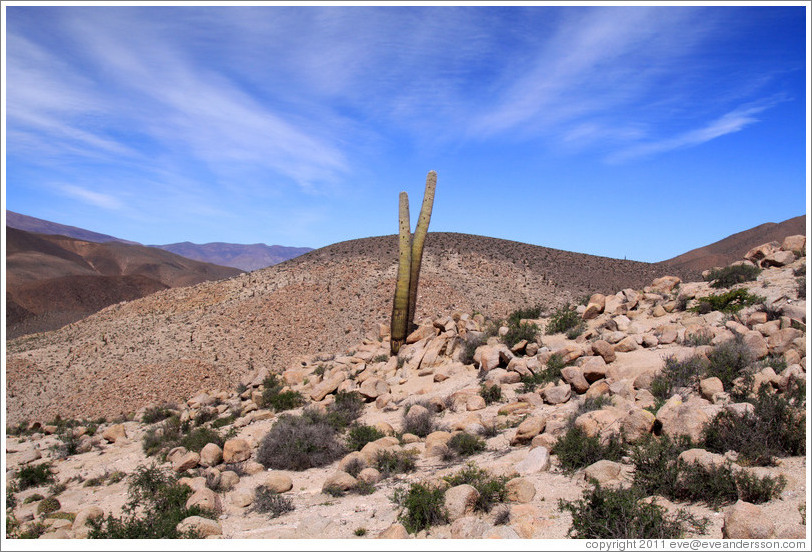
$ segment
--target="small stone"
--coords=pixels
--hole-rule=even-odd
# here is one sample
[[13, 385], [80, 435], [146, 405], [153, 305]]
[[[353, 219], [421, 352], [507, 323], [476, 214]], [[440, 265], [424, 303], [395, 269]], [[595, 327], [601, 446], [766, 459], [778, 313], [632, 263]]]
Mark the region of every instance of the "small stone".
[[380, 533], [377, 537], [379, 539], [405, 539], [409, 538], [409, 534], [403, 525], [399, 523], [395, 523]]

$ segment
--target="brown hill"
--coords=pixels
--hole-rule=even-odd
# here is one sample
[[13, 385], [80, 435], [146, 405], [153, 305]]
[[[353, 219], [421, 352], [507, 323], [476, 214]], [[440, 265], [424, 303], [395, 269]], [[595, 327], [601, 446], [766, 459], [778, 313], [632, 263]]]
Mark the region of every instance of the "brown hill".
[[788, 235], [806, 235], [806, 218], [804, 214], [779, 223], [766, 223], [732, 235], [706, 246], [695, 249], [657, 264], [668, 266], [692, 279], [698, 279], [702, 271], [715, 267], [722, 267], [741, 259], [747, 251], [757, 246], [773, 241], [781, 242]]
[[195, 260], [234, 267], [247, 271], [260, 269], [280, 263], [313, 250], [312, 248], [291, 247], [276, 245], [269, 246], [263, 243], [251, 244], [236, 244], [220, 242], [201, 244], [196, 244], [189, 242], [181, 242], [172, 244], [152, 246]]
[[52, 329], [81, 318], [111, 304], [139, 298], [156, 291], [173, 287], [191, 285], [209, 280], [231, 277], [242, 272], [236, 269], [197, 262], [157, 249], [117, 242], [95, 243], [62, 236], [35, 234], [7, 227], [7, 246], [6, 261], [7, 275], [6, 290], [9, 307], [6, 322], [9, 336]]
[[120, 239], [110, 235], [95, 232], [73, 226], [65, 225], [6, 210], [6, 226], [28, 232], [38, 234], [60, 235], [93, 242], [118, 242], [136, 244], [135, 242]]

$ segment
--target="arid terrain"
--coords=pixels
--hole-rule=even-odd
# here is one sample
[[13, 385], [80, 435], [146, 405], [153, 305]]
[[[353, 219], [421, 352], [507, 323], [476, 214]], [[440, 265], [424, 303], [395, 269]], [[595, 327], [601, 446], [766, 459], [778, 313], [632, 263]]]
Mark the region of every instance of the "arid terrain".
[[[758, 414], [768, 404], [798, 405], [795, 393], [806, 381], [805, 237], [794, 236], [747, 251], [744, 265], [762, 270], [749, 281], [711, 287], [711, 281], [684, 280], [642, 264], [580, 256], [494, 240], [466, 241], [467, 236], [431, 233], [424, 261], [416, 329], [397, 356], [390, 356], [387, 313], [394, 277], [394, 239], [386, 237], [337, 244], [275, 267], [223, 281], [161, 291], [137, 301], [115, 305], [59, 331], [12, 340], [8, 346], [7, 419], [21, 434], [7, 439], [7, 478], [22, 482], [21, 471], [44, 464], [55, 480], [15, 491], [17, 529], [42, 538], [81, 538], [90, 535], [87, 519], [121, 516], [132, 474], [155, 461], [192, 489], [185, 506], [213, 509], [215, 519], [191, 515], [180, 525], [212, 538], [565, 538], [582, 515], [561, 507], [559, 499], [572, 504], [593, 488], [592, 478], [608, 489], [646, 488], [663, 515], [690, 514], [703, 526], [684, 524], [684, 535], [708, 538], [806, 538], [806, 452], [796, 441], [803, 417], [780, 428], [782, 452], [764, 462], [740, 439], [717, 445], [703, 432], [720, 417], [769, 423]], [[354, 452], [343, 450], [324, 463], [301, 469], [274, 465], [298, 460], [267, 435], [306, 410], [331, 414], [352, 394], [364, 400], [355, 421], [381, 433]], [[645, 465], [635, 453], [687, 434], [698, 445], [679, 453], [681, 478], [699, 474], [736, 481], [729, 494], [713, 503], [706, 483], [684, 483], [653, 492], [639, 476]], [[148, 451], [144, 444], [169, 435], [169, 421], [143, 418], [161, 408], [182, 422], [220, 434], [220, 443]], [[570, 451], [561, 445], [577, 432], [605, 445], [618, 438], [632, 447], [620, 456], [571, 466]], [[437, 489], [444, 515], [416, 528], [409, 504], [391, 498], [418, 489]], [[544, 307], [524, 322], [538, 325], [530, 339], [505, 344], [520, 322], [493, 324], [493, 320], [539, 303]], [[723, 314], [707, 297], [732, 292], [756, 298], [738, 311]], [[585, 293], [590, 296], [572, 312], [577, 331], [555, 332], [565, 302], [577, 302]], [[491, 509], [480, 501], [489, 477], [505, 488]], [[284, 392], [303, 398], [284, 414], [269, 403]], [[412, 458], [413, 468], [390, 466], [384, 459]], [[483, 472], [460, 483], [467, 461]], [[456, 448], [466, 435], [485, 447]], [[333, 437], [322, 432], [318, 446]], [[347, 428], [338, 440], [349, 443]]]

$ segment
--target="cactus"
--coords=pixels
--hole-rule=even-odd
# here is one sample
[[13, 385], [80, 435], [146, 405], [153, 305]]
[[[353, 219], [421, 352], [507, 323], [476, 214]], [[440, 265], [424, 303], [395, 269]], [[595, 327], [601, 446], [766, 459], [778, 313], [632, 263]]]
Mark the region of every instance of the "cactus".
[[410, 223], [408, 199], [406, 192], [401, 192], [399, 199], [399, 256], [397, 280], [390, 329], [390, 346], [392, 355], [396, 355], [412, 328], [415, 312], [420, 269], [424, 244], [432, 212], [437, 176], [435, 171], [430, 171], [427, 176], [424, 198], [414, 236], [410, 235]]
[[427, 176], [424, 197], [419, 217], [412, 242], [411, 267], [409, 286], [409, 306], [407, 319], [411, 325], [413, 323], [416, 311], [417, 292], [419, 280], [419, 273], [421, 268], [423, 248], [431, 216], [435, 192], [437, 176], [436, 171], [430, 171]]
[[392, 354], [396, 355], [405, 340], [410, 323], [408, 316], [410, 283], [410, 272], [412, 253], [408, 196], [406, 192], [401, 192], [399, 199], [399, 251], [397, 280], [393, 307], [392, 311], [390, 345]]

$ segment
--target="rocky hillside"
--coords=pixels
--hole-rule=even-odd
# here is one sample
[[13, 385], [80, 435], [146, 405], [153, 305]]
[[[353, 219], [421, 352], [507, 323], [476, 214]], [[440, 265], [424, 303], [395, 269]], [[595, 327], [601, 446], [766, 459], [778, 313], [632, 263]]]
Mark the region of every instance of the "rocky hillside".
[[109, 305], [142, 297], [159, 290], [230, 277], [242, 273], [237, 269], [198, 262], [158, 249], [118, 242], [97, 243], [56, 235], [35, 234], [7, 227], [6, 258], [7, 333], [11, 337], [33, 332], [50, 330], [80, 319]]
[[[481, 313], [454, 307], [454, 288], [441, 286], [444, 255], [430, 254], [426, 298], [441, 295], [449, 306], [424, 317], [396, 358], [389, 356], [388, 325], [375, 322], [367, 337], [354, 336], [349, 347], [329, 347], [322, 340], [295, 348], [290, 362], [262, 363], [253, 358], [237, 377], [223, 378], [215, 365], [228, 366], [239, 358], [224, 346], [238, 324], [266, 324], [268, 320], [235, 299], [240, 292], [273, 308], [273, 292], [305, 294], [319, 279], [296, 279], [303, 273], [275, 268], [275, 290], [262, 287], [261, 272], [237, 278], [253, 285], [224, 289], [221, 282], [155, 294], [164, 302], [138, 301], [109, 309], [63, 332], [10, 343], [8, 382], [9, 421], [16, 426], [6, 446], [16, 534], [45, 538], [82, 538], [93, 534], [87, 520], [97, 518], [108, 537], [117, 526], [107, 516], [121, 517], [130, 475], [160, 481], [158, 471], [144, 471], [151, 462], [180, 477], [185, 502], [174, 507], [181, 524], [162, 527], [163, 509], [133, 531], [194, 531], [210, 538], [529, 538], [604, 537], [805, 538], [806, 528], [805, 394], [806, 364], [805, 238], [795, 236], [747, 251], [746, 260], [707, 281], [683, 281], [672, 274], [651, 279], [642, 285], [590, 295], [586, 305], [540, 313], [529, 311], [500, 327]], [[133, 367], [123, 326], [142, 339], [137, 354], [157, 349], [162, 338], [173, 340], [184, 364], [152, 359], [161, 369], [135, 368], [135, 373], [104, 374], [90, 359], [101, 356]], [[48, 382], [69, 373], [78, 380], [62, 397], [71, 416], [105, 416], [105, 420], [53, 420], [55, 391]], [[612, 527], [612, 504], [624, 504], [624, 515], [654, 518], [646, 533], [616, 533], [638, 526], [630, 521]], [[186, 325], [193, 313], [210, 328], [205, 343], [214, 343], [207, 363], [187, 357], [205, 328]], [[74, 339], [65, 367], [47, 375], [37, 364], [57, 360], [60, 340]], [[100, 378], [97, 400], [110, 410], [100, 414], [80, 393]], [[236, 337], [244, 354], [260, 354], [259, 339], [246, 332]], [[178, 394], [143, 394], [150, 376]], [[606, 510], [588, 510], [603, 502], [579, 500], [610, 492]], [[139, 331], [151, 316], [165, 333]], [[359, 277], [375, 262], [372, 255], [352, 273]], [[19, 382], [42, 391], [39, 403]], [[745, 281], [725, 284], [725, 273]], [[359, 280], [351, 295], [370, 283]], [[139, 497], [145, 507], [154, 492]]]
[[312, 248], [290, 247], [277, 245], [255, 244], [237, 244], [217, 242], [202, 244], [196, 244], [189, 242], [181, 242], [172, 244], [152, 246], [192, 259], [224, 266], [228, 266], [247, 271], [251, 271], [274, 265], [296, 257], [313, 250]]

